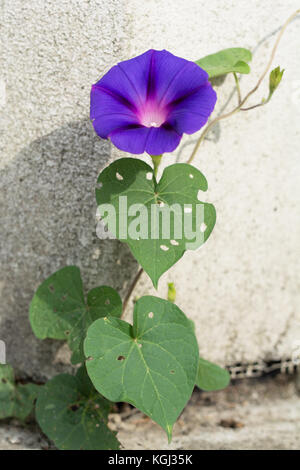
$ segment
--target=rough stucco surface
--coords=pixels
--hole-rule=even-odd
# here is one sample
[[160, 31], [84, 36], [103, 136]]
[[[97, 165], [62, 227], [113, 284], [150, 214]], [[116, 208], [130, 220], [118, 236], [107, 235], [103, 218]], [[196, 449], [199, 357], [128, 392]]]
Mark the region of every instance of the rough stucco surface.
[[[242, 90], [249, 90], [262, 70], [274, 41], [274, 32], [299, 5], [296, 1], [180, 1], [97, 0], [25, 1], [1, 1], [0, 85], [6, 88], [6, 100], [1, 99], [1, 221], [0, 338], [7, 343], [7, 359], [22, 372], [35, 377], [51, 375], [63, 367], [56, 345], [50, 341], [41, 342], [34, 339], [28, 323], [28, 306], [35, 288], [46, 276], [67, 263], [81, 266], [85, 285], [89, 288], [105, 282], [124, 293], [137, 268], [126, 246], [115, 241], [98, 241], [95, 235], [95, 206], [93, 189], [97, 174], [111, 159], [121, 155], [95, 136], [88, 120], [90, 85], [116, 62], [151, 48], [164, 48], [192, 60], [225, 47], [244, 46], [254, 51], [253, 75], [242, 78]], [[283, 39], [274, 63], [286, 69], [283, 82], [270, 104], [265, 108], [242, 114], [222, 123], [204, 144], [195, 162], [208, 179], [209, 189], [206, 198], [216, 205], [218, 217], [216, 228], [207, 244], [198, 253], [189, 253], [161, 280], [158, 294], [165, 297], [167, 281], [174, 281], [178, 291], [177, 303], [196, 323], [201, 354], [211, 360], [228, 363], [290, 355], [300, 339], [298, 258], [299, 254], [299, 127], [299, 20], [291, 24]], [[233, 80], [229, 77], [217, 90], [219, 98], [217, 114], [233, 90]], [[195, 135], [184, 140], [175, 155], [182, 162], [191, 152]], [[145, 276], [134, 295], [153, 291]], [[252, 103], [265, 96], [268, 89], [263, 85]], [[167, 155], [166, 162], [171, 162], [176, 157]], [[227, 109], [235, 103], [233, 95]]]

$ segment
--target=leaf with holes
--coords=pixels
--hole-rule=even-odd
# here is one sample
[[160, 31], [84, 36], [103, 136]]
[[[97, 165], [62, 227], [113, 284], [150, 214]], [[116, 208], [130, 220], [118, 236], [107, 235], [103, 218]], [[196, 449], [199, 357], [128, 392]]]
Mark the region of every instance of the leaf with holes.
[[108, 399], [115, 402], [121, 401], [128, 402], [138, 408], [161, 426], [167, 433], [169, 440], [171, 439], [173, 425], [192, 394], [196, 377], [199, 356], [197, 342], [189, 321], [182, 311], [175, 305], [169, 301], [150, 296], [144, 296], [137, 301], [134, 308], [134, 319], [133, 326], [126, 322], [112, 317], [97, 320], [89, 327], [84, 346], [85, 353], [87, 358], [87, 371], [96, 389]]
[[37, 290], [30, 305], [30, 320], [32, 328], [36, 336], [41, 339], [50, 338], [54, 339], [67, 340], [70, 348], [73, 352], [72, 359], [72, 363], [78, 363], [84, 361], [83, 346], [83, 342], [89, 325], [98, 318], [110, 315], [119, 317], [122, 313], [122, 303], [119, 295], [115, 290], [110, 287], [105, 286], [97, 287], [89, 291], [87, 297], [87, 301], [85, 301], [82, 282], [79, 269], [75, 266], [67, 266], [56, 272], [43, 282]]
[[252, 59], [252, 54], [248, 49], [242, 48], [229, 48], [220, 51], [216, 53], [206, 56], [196, 62], [197, 66], [198, 65], [207, 72], [210, 78], [216, 77], [222, 75], [234, 72], [243, 74], [247, 74], [250, 72], [250, 68], [248, 64]]
[[201, 389], [205, 391], [214, 391], [223, 389], [227, 387], [230, 381], [230, 375], [228, 371], [215, 364], [201, 358], [199, 358], [198, 373], [197, 371], [196, 385]]
[[0, 419], [14, 417], [24, 421], [31, 412], [33, 408], [35, 399], [36, 399], [39, 389], [43, 387], [33, 384], [26, 384], [24, 385], [16, 383], [13, 368], [9, 365], [0, 364]]
[[85, 367], [81, 367], [75, 376], [64, 374], [58, 375], [46, 383], [39, 395], [36, 406], [36, 418], [42, 430], [55, 444], [58, 449], [67, 450], [94, 450], [119, 449], [119, 443], [116, 437], [116, 433], [110, 430], [107, 426], [108, 415], [111, 409], [111, 403], [99, 394], [94, 388], [86, 373]]
[[101, 186], [96, 192], [99, 215], [103, 217], [102, 221], [111, 233], [122, 241], [127, 243], [135, 257], [150, 277], [156, 288], [160, 276], [178, 261], [187, 249], [195, 250], [207, 240], [215, 224], [216, 216], [215, 209], [212, 204], [200, 202], [197, 194], [207, 190], [207, 181], [200, 171], [188, 164], [173, 164], [165, 169], [159, 183], [155, 179], [152, 168], [144, 162], [135, 158], [124, 158], [114, 162], [99, 175], [98, 182]]

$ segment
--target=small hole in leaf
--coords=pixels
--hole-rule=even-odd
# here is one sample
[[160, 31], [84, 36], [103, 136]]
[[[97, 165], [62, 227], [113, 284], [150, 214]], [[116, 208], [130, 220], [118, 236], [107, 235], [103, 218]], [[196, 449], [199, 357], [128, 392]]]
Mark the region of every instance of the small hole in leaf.
[[164, 207], [164, 202], [160, 200], [158, 200], [157, 203], [160, 207]]
[[53, 284], [49, 285], [49, 289], [51, 292], [55, 292], [53, 291], [55, 290], [53, 285], [51, 285]]
[[95, 404], [94, 408], [97, 409], [99, 409], [99, 404]]
[[148, 180], [152, 180], [153, 176], [153, 173], [149, 172], [146, 174], [146, 179]]
[[142, 348], [142, 344], [139, 343], [138, 346], [140, 348]]
[[64, 332], [66, 333], [64, 334], [69, 335], [70, 333], [70, 331], [68, 330]]
[[171, 370], [170, 373], [173, 374], [176, 372], [173, 370]]
[[77, 411], [79, 409], [79, 405], [77, 404], [72, 404], [74, 405], [70, 405], [69, 408], [71, 411]]
[[153, 312], [150, 312], [148, 315], [149, 318], [153, 318], [154, 314]]
[[97, 429], [99, 426], [98, 422], [96, 425]]
[[170, 241], [171, 245], [176, 246], [180, 245], [179, 244], [176, 240], [172, 240]]
[[105, 305], [109, 305], [110, 304], [110, 300], [108, 299], [105, 300]]
[[116, 173], [116, 178], [120, 181], [124, 180], [123, 179], [123, 176], [118, 173], [117, 171]]
[[89, 361], [93, 360], [93, 357], [91, 356], [89, 357], [85, 360]]
[[96, 186], [99, 190], [100, 189], [103, 187], [103, 183], [102, 182], [98, 182]]
[[194, 175], [193, 174], [189, 174], [189, 176], [192, 180], [194, 177]]
[[118, 356], [117, 360], [120, 361], [121, 361], [125, 360], [125, 356], [119, 355], [121, 356]]
[[203, 222], [200, 226], [200, 230], [203, 234], [207, 228], [207, 225], [204, 223]]
[[166, 245], [162, 245], [160, 246], [161, 250], [166, 251], [170, 250], [169, 249]]

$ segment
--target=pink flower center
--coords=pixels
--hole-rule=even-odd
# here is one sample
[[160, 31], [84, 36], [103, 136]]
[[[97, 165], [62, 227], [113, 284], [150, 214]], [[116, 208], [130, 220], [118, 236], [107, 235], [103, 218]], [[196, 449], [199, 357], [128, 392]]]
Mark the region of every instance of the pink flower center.
[[147, 101], [143, 107], [139, 111], [139, 120], [142, 125], [146, 127], [160, 127], [165, 121], [167, 117], [167, 111], [164, 107], [160, 106], [154, 101]]

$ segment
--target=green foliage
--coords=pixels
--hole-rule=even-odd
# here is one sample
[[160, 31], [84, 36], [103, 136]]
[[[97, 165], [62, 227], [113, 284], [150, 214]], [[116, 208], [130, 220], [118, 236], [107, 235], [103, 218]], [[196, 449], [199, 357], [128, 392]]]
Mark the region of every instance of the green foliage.
[[281, 82], [284, 71], [284, 69], [280, 70], [280, 67], [278, 66], [270, 72], [269, 81], [269, 91], [270, 97], [276, 89], [280, 83]]
[[[36, 416], [41, 429], [55, 444], [57, 448], [65, 450], [85, 450], [120, 449], [116, 434], [108, 428], [108, 415], [114, 402], [125, 401], [138, 408], [164, 429], [171, 441], [173, 425], [189, 399], [195, 385], [206, 391], [219, 390], [227, 386], [230, 380], [230, 373], [215, 364], [200, 358], [195, 333], [195, 326], [174, 303], [177, 297], [174, 283], [168, 283], [168, 301], [147, 295], [135, 303], [132, 325], [120, 319], [123, 304], [115, 289], [105, 286], [93, 288], [85, 297], [79, 268], [68, 265], [45, 280], [37, 290], [30, 305], [30, 322], [36, 337], [66, 340], [72, 352], [72, 364], [87, 361], [74, 375], [62, 374], [52, 379], [43, 386], [16, 384], [12, 368], [8, 366], [0, 366], [0, 419], [13, 416], [24, 420], [29, 415], [37, 396]], [[216, 213], [213, 205], [201, 201], [201, 191], [207, 191], [207, 182], [202, 173], [191, 165], [175, 163], [166, 168], [157, 182], [157, 169], [163, 155], [152, 156], [154, 169], [138, 158], [125, 158], [116, 160], [99, 174], [96, 197], [103, 221], [114, 236], [127, 243], [136, 259], [148, 274], [156, 288], [160, 277], [180, 259], [187, 250], [196, 250], [208, 239], [215, 225]], [[195, 62], [209, 73], [209, 79], [230, 73], [249, 74], [252, 55], [249, 50], [241, 48], [224, 49]], [[283, 73], [278, 66], [270, 75], [270, 97], [281, 81]], [[115, 211], [115, 226], [110, 225], [109, 212], [112, 207]]]
[[[207, 240], [215, 224], [216, 216], [214, 205], [207, 203], [201, 203], [198, 198], [198, 191], [207, 191], [207, 181], [200, 171], [188, 164], [174, 164], [167, 167], [158, 183], [153, 173], [153, 169], [143, 161], [135, 158], [123, 158], [112, 163], [99, 175], [98, 182], [102, 185], [100, 189], [96, 189], [96, 197], [98, 205], [110, 204], [114, 207], [117, 215], [116, 225], [113, 229], [113, 235], [127, 243], [135, 257], [150, 277], [156, 288], [160, 276], [178, 261], [187, 249], [196, 249]], [[164, 234], [162, 216], [157, 219], [151, 216], [151, 207], [158, 208], [161, 213], [165, 212], [174, 204], [174, 211], [171, 217], [170, 232]], [[199, 235], [204, 224], [204, 232], [194, 243], [185, 232], [186, 225], [183, 220], [189, 217], [191, 221], [191, 228]], [[137, 213], [132, 214], [124, 208], [122, 195], [127, 197], [127, 208], [135, 205]], [[196, 208], [203, 208], [203, 218], [196, 217]], [[180, 238], [176, 236], [176, 232], [181, 225], [183, 229]], [[140, 235], [135, 240], [131, 235], [132, 229]], [[190, 210], [189, 215], [184, 211]], [[156, 233], [156, 237], [152, 233]]]
[[40, 387], [34, 384], [26, 384], [24, 385], [16, 383], [13, 368], [9, 365], [0, 364], [0, 419], [14, 417], [23, 421], [28, 417], [32, 410]]
[[78, 363], [84, 361], [83, 348], [83, 341], [85, 337], [87, 329], [96, 319], [109, 315], [116, 316], [120, 316], [122, 312], [122, 303], [120, 297], [116, 291], [110, 287], [103, 286], [92, 289], [87, 296], [87, 301], [85, 301], [82, 282], [79, 269], [75, 266], [67, 266], [54, 273], [40, 285], [35, 294], [30, 306], [30, 320], [32, 328], [36, 336], [41, 339], [49, 338], [63, 340], [67, 340], [70, 348], [73, 352], [72, 359], [72, 363]]
[[198, 370], [197, 375], [196, 381], [196, 385], [200, 388], [205, 391], [214, 391], [223, 389], [227, 387], [230, 381], [230, 375], [228, 371], [215, 364], [201, 358], [199, 358]]
[[242, 48], [229, 48], [220, 51], [216, 53], [208, 55], [201, 59], [195, 62], [208, 73], [210, 79], [222, 75], [234, 72], [236, 73], [247, 74], [250, 72], [250, 68], [248, 64], [252, 59], [252, 54], [248, 49]]
[[119, 449], [119, 443], [114, 432], [107, 427], [108, 415], [111, 408], [111, 404], [95, 390], [86, 373], [85, 367], [81, 367], [75, 376], [64, 374], [58, 375], [52, 379], [42, 388], [37, 400], [36, 409], [36, 417], [39, 424], [44, 433], [53, 441], [58, 449], [65, 450], [100, 450], [111, 449], [115, 450]]
[[146, 296], [139, 299], [135, 305], [133, 326], [128, 323], [116, 318], [110, 317], [97, 320], [89, 327], [84, 346], [85, 354], [88, 359], [86, 364], [88, 373], [96, 389], [108, 399], [115, 402], [120, 401], [128, 402], [141, 410], [162, 427], [167, 433], [169, 439], [171, 439], [173, 425], [190, 397], [195, 383], [198, 364], [198, 345], [189, 321], [180, 309], [172, 303], [165, 300], [150, 296]]

